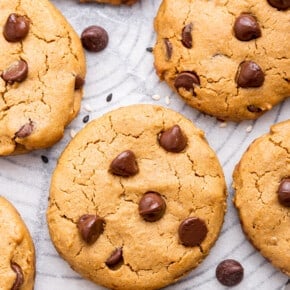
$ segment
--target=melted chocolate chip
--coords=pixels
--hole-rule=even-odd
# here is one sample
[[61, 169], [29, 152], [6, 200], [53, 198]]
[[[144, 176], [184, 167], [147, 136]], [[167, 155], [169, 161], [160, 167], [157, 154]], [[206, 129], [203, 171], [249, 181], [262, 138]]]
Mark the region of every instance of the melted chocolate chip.
[[253, 113], [258, 113], [262, 112], [262, 109], [254, 105], [250, 105], [248, 106], [247, 107], [248, 111], [252, 112]]
[[159, 137], [159, 142], [160, 146], [164, 148], [166, 151], [178, 153], [185, 149], [185, 148], [187, 144], [187, 138], [183, 133], [179, 125], [174, 125], [174, 126], [161, 133]]
[[103, 232], [104, 228], [104, 223], [105, 223], [104, 219], [103, 219], [97, 215], [87, 214], [85, 214], [80, 217], [77, 223], [77, 226], [82, 238], [86, 243], [90, 244], [94, 243]]
[[181, 40], [183, 45], [187, 48], [192, 48], [192, 34], [191, 34], [193, 26], [192, 23], [185, 25], [182, 31], [182, 40]]
[[22, 285], [24, 282], [24, 277], [23, 272], [21, 268], [17, 263], [13, 262], [11, 262], [11, 266], [12, 270], [16, 273], [16, 278], [12, 287], [11, 290], [19, 290]]
[[145, 220], [149, 222], [154, 222], [160, 219], [161, 219], [165, 212], [166, 206], [166, 204], [164, 200], [159, 193], [153, 192], [148, 192], [144, 194], [139, 203], [139, 213], [143, 218]]
[[30, 119], [29, 123], [24, 124], [15, 134], [15, 137], [18, 138], [25, 138], [31, 135], [34, 129], [34, 124]]
[[255, 39], [261, 36], [261, 30], [259, 25], [255, 17], [250, 14], [241, 14], [236, 20], [234, 24], [234, 31], [236, 38], [242, 41], [248, 41], [254, 39]]
[[82, 32], [81, 36], [81, 40], [83, 47], [89, 51], [93, 52], [97, 52], [101, 51], [107, 47], [109, 39], [107, 31], [103, 28], [99, 26], [89, 26]]
[[19, 83], [23, 81], [27, 78], [28, 72], [28, 66], [26, 62], [22, 60], [20, 60], [15, 62], [12, 65], [4, 71], [1, 76], [2, 77], [4, 81], [9, 82], [7, 83], [12, 84], [15, 82], [19, 82]]
[[216, 276], [219, 282], [224, 285], [227, 286], [234, 286], [241, 282], [243, 278], [244, 271], [242, 265], [238, 262], [234, 260], [230, 259], [226, 260], [225, 260], [218, 265], [216, 269]]
[[188, 91], [192, 91], [193, 95], [196, 95], [194, 91], [194, 86], [198, 86], [200, 85], [200, 81], [198, 75], [194, 72], [181, 72], [176, 78], [174, 84], [175, 88], [178, 90], [179, 88], [183, 88], [187, 90]]
[[272, 6], [278, 9], [279, 10], [286, 10], [290, 8], [290, 0], [268, 0], [268, 3]]
[[283, 206], [290, 207], [290, 178], [283, 178], [281, 182], [278, 189], [278, 199], [279, 201]]
[[112, 253], [110, 257], [106, 260], [106, 264], [109, 268], [113, 268], [114, 267], [120, 263], [123, 262], [123, 255], [122, 248], [116, 248]]
[[23, 40], [27, 35], [29, 31], [30, 22], [28, 18], [25, 16], [20, 15], [13, 13], [14, 14], [10, 14], [4, 26], [3, 33], [3, 34], [5, 38], [8, 42], [17, 42]]
[[195, 217], [190, 217], [186, 219], [180, 224], [178, 232], [180, 241], [184, 246], [188, 247], [192, 247], [200, 245], [205, 238], [207, 234], [208, 230], [206, 225], [204, 221], [202, 219]]
[[166, 56], [167, 60], [170, 60], [172, 55], [172, 52], [173, 48], [171, 43], [169, 39], [167, 38], [165, 38], [164, 41], [165, 46], [166, 50]]
[[139, 169], [138, 168], [138, 163], [137, 165], [135, 154], [130, 150], [126, 150], [119, 154], [111, 163], [110, 168], [110, 172], [116, 175], [122, 176], [125, 177], [132, 176], [138, 173]]
[[78, 90], [82, 88], [85, 83], [85, 80], [81, 77], [78, 75], [75, 77], [75, 90]]
[[252, 61], [245, 61], [240, 64], [239, 71], [237, 75], [237, 80], [236, 80], [239, 87], [246, 88], [255, 87], [259, 87], [263, 85], [265, 77], [264, 78], [264, 73], [259, 65]]

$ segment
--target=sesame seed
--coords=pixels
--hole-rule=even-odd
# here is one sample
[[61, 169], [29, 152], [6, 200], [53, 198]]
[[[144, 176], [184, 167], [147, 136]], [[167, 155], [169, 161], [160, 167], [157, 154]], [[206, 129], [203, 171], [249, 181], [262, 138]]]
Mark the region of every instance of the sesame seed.
[[158, 95], [156, 94], [152, 96], [152, 99], [157, 101], [160, 100], [161, 97]]
[[170, 98], [171, 97], [167, 96], [166, 95], [165, 100], [166, 105], [169, 105], [171, 103]]
[[85, 104], [87, 105], [84, 105], [84, 109], [88, 112], [92, 112], [92, 109], [90, 105], [89, 104]]
[[109, 102], [112, 100], [113, 94], [111, 93], [106, 97], [106, 101]]
[[85, 115], [87, 116], [84, 116], [82, 121], [84, 122], [82, 123], [87, 123], [89, 120], [89, 115]]
[[41, 155], [41, 158], [44, 163], [48, 163], [49, 161], [48, 157], [44, 155]]
[[70, 134], [71, 138], [74, 138], [77, 133], [75, 130], [71, 129]]
[[152, 53], [153, 51], [153, 47], [147, 47], [146, 50], [147, 51]]
[[224, 128], [227, 127], [227, 122], [221, 122], [219, 125], [220, 128]]
[[253, 127], [251, 124], [250, 127], [249, 125], [246, 129], [246, 132], [249, 133], [252, 131]]

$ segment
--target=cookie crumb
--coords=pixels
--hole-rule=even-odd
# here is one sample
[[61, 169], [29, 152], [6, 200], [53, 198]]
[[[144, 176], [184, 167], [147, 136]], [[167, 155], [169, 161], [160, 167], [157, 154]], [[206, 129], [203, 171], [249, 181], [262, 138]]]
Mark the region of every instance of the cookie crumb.
[[111, 92], [106, 98], [107, 103], [108, 102], [111, 102], [113, 95]]
[[146, 50], [147, 51], [152, 53], [153, 51], [153, 47], [147, 47]]
[[90, 105], [89, 104], [85, 104], [87, 105], [84, 105], [84, 109], [88, 112], [92, 112], [92, 109]]
[[74, 138], [77, 133], [75, 130], [71, 129], [70, 132], [71, 139], [72, 138]]
[[43, 163], [47, 164], [49, 161], [48, 157], [44, 155], [41, 155], [41, 160], [42, 158]]
[[84, 122], [82, 123], [87, 123], [89, 120], [89, 115], [85, 115], [87, 116], [84, 116], [82, 121]]
[[171, 97], [167, 96], [166, 95], [165, 100], [166, 105], [169, 105], [171, 103], [170, 98]]
[[250, 127], [249, 125], [246, 129], [246, 132], [249, 133], [252, 131], [253, 127], [251, 124]]
[[224, 128], [227, 127], [227, 122], [221, 122], [219, 125], [220, 128]]
[[156, 94], [155, 93], [152, 97], [152, 99], [157, 101], [160, 100], [161, 96], [160, 96]]

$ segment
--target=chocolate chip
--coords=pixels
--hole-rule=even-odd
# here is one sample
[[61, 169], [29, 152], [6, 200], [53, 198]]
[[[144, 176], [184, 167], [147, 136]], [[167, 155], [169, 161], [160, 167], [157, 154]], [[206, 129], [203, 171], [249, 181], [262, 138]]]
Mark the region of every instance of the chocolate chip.
[[49, 161], [49, 160], [47, 156], [41, 155], [42, 162], [43, 161], [46, 165]]
[[110, 168], [110, 172], [116, 175], [122, 176], [125, 177], [132, 176], [138, 173], [139, 169], [137, 164], [135, 154], [130, 150], [126, 150], [119, 154], [111, 163]]
[[85, 214], [80, 217], [77, 223], [77, 226], [82, 238], [86, 243], [91, 244], [95, 242], [102, 233], [104, 229], [104, 223], [105, 223], [104, 219], [103, 219], [97, 215], [87, 214]]
[[187, 48], [192, 48], [192, 33], [191, 35], [193, 25], [192, 24], [192, 23], [185, 25], [182, 31], [182, 40], [181, 40], [183, 45]]
[[89, 26], [83, 31], [81, 35], [81, 39], [83, 47], [89, 51], [93, 52], [97, 52], [101, 51], [106, 48], [109, 39], [107, 31], [103, 28], [99, 26]]
[[155, 192], [148, 192], [143, 195], [143, 196], [139, 202], [139, 213], [143, 218], [145, 220], [149, 222], [153, 222], [158, 220], [161, 219], [165, 212], [166, 206], [166, 204], [164, 200], [159, 193]]
[[196, 95], [194, 91], [194, 86], [198, 86], [200, 85], [200, 81], [198, 75], [194, 72], [181, 72], [176, 78], [174, 84], [175, 88], [178, 90], [179, 88], [183, 88], [189, 91], [192, 91], [193, 95]]
[[164, 148], [166, 151], [178, 153], [185, 149], [185, 148], [187, 144], [187, 138], [183, 133], [179, 125], [174, 125], [174, 126], [161, 133], [159, 137], [159, 142], [160, 146]]
[[290, 0], [268, 0], [268, 3], [272, 6], [280, 10], [288, 10], [286, 9], [290, 8]]
[[278, 189], [278, 199], [279, 201], [283, 206], [290, 207], [290, 178], [283, 178], [281, 182]]
[[236, 20], [234, 24], [234, 31], [236, 38], [242, 41], [248, 41], [254, 39], [255, 39], [261, 36], [261, 30], [259, 25], [255, 17], [250, 14], [241, 14]]
[[82, 88], [85, 83], [85, 80], [81, 77], [78, 75], [75, 77], [75, 90], [78, 90]]
[[111, 102], [113, 95], [111, 92], [106, 98], [107, 103], [108, 102]]
[[171, 43], [169, 39], [167, 38], [165, 38], [164, 41], [165, 46], [166, 50], [166, 56], [167, 60], [170, 60], [172, 55], [172, 52], [173, 48]]
[[234, 260], [230, 259], [227, 259], [222, 262], [217, 266], [216, 271], [216, 276], [219, 282], [224, 285], [227, 286], [234, 286], [241, 282], [243, 278], [244, 271], [242, 265], [238, 262]]
[[34, 129], [34, 124], [30, 119], [29, 123], [24, 124], [15, 134], [15, 137], [18, 138], [25, 138], [29, 136], [30, 136]]
[[152, 54], [153, 50], [153, 47], [147, 47], [146, 50], [147, 52], [151, 52]]
[[263, 85], [264, 81], [264, 74], [260, 66], [254, 62], [252, 61], [245, 61], [240, 64], [237, 76], [237, 80], [236, 80], [239, 87], [245, 88], [254, 87], [259, 87]]
[[192, 247], [200, 245], [200, 244], [205, 238], [207, 234], [208, 230], [206, 225], [204, 221], [199, 218], [195, 217], [190, 217], [186, 219], [180, 224], [178, 232], [180, 241], [184, 246], [188, 247]]
[[87, 123], [89, 120], [89, 115], [85, 115], [87, 116], [83, 117], [83, 123]]
[[20, 60], [15, 62], [12, 65], [4, 71], [3, 72], [1, 76], [3, 79], [5, 81], [11, 84], [15, 82], [20, 82], [24, 81], [27, 77], [28, 73], [28, 66], [26, 62], [22, 60]]
[[24, 277], [23, 272], [21, 268], [17, 263], [13, 262], [11, 262], [11, 266], [12, 270], [16, 273], [16, 278], [12, 287], [11, 290], [19, 290], [22, 285], [24, 282]]
[[8, 42], [17, 42], [23, 40], [27, 35], [29, 31], [29, 27], [30, 23], [29, 19], [25, 16], [20, 15], [13, 13], [14, 14], [10, 14], [4, 26], [3, 33], [3, 34], [5, 38]]
[[123, 262], [123, 255], [122, 248], [116, 248], [112, 253], [110, 257], [105, 261], [106, 265], [110, 268], [112, 268], [122, 262]]
[[262, 109], [254, 105], [250, 105], [248, 106], [247, 107], [248, 111], [252, 112], [253, 113], [258, 113], [262, 112]]

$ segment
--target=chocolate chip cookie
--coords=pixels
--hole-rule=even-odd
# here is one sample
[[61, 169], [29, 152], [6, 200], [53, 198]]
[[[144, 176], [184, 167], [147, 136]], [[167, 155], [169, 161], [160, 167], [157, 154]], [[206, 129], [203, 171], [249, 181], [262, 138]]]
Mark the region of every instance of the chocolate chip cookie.
[[240, 121], [246, 119], [255, 119], [286, 98], [290, 96], [290, 0], [233, 1], [217, 0], [212, 1], [198, 0], [194, 1], [190, 0], [183, 1], [169, 0], [164, 0], [155, 19], [155, 29], [157, 33], [157, 40], [154, 50], [156, 72], [161, 80], [165, 80], [189, 105], [203, 112], [225, 120]]
[[289, 251], [290, 243], [290, 180], [290, 121], [286, 121], [272, 126], [270, 132], [254, 141], [247, 150], [238, 164], [234, 172], [234, 182], [233, 186], [236, 191], [234, 202], [239, 214], [242, 226], [245, 233], [248, 238], [252, 243], [261, 253], [266, 258], [275, 266], [279, 268], [288, 275], [290, 275], [290, 255]]
[[33, 290], [35, 271], [35, 259], [34, 246], [30, 235], [22, 219], [16, 209], [4, 198], [0, 196], [0, 228], [1, 238], [0, 242], [1, 260], [0, 283], [0, 289], [7, 290]]
[[158, 289], [176, 281], [198, 265], [206, 256], [217, 238], [222, 224], [226, 206], [226, 189], [223, 173], [215, 154], [205, 140], [203, 132], [198, 129], [188, 120], [178, 113], [161, 107], [149, 105], [134, 105], [112, 111], [88, 124], [69, 144], [62, 155], [52, 177], [47, 218], [51, 238], [58, 252], [81, 275], [95, 282], [111, 289]]
[[76, 115], [80, 107], [80, 103], [83, 92], [82, 88], [84, 83], [85, 71], [85, 61], [82, 46], [79, 38], [69, 24], [56, 8], [47, 0], [2, 0], [0, 4], [0, 47], [1, 51], [0, 64], [0, 156], [20, 153], [35, 149], [49, 147], [55, 143], [63, 136], [64, 128]]

